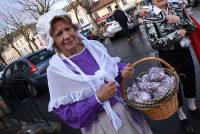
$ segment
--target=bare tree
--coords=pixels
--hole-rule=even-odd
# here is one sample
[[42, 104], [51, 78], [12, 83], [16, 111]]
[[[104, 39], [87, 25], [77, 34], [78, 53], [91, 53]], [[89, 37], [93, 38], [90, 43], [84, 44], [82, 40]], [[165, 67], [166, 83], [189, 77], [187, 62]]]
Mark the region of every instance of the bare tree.
[[21, 54], [18, 49], [14, 46], [13, 41], [14, 36], [13, 38], [14, 34], [15, 36], [15, 32], [12, 32], [10, 31], [8, 26], [6, 25], [8, 24], [3, 24], [5, 25], [1, 25], [0, 30], [1, 35], [1, 39], [0, 44], [4, 46], [8, 46], [10, 43], [11, 45], [19, 55], [20, 57], [21, 55]]
[[76, 1], [80, 4], [79, 5], [83, 7], [89, 16], [95, 28], [98, 29], [97, 23], [95, 19], [92, 14], [92, 9], [94, 2], [93, 0], [78, 0]]
[[57, 0], [17, 0], [16, 2], [21, 6], [17, 9], [24, 12], [30, 13], [35, 20], [37, 20], [39, 16], [40, 16], [49, 11], [50, 7], [56, 2], [54, 1], [59, 1]]
[[80, 25], [80, 21], [78, 15], [78, 8], [79, 4], [78, 4], [77, 0], [72, 0], [74, 1], [70, 0], [67, 0], [67, 1], [69, 4], [66, 9], [68, 11], [73, 10], [75, 14], [77, 20]]
[[23, 22], [24, 19], [22, 14], [19, 13], [13, 9], [11, 9], [7, 7], [7, 8], [4, 9], [4, 13], [3, 11], [0, 12], [1, 18], [4, 22], [5, 23], [9, 26], [8, 27], [11, 31], [15, 31], [20, 34], [25, 38], [28, 43], [31, 50], [34, 51], [34, 47], [33, 49], [32, 44], [37, 48], [37, 45], [35, 45], [35, 40], [31, 37], [30, 36], [30, 30], [28, 28]]

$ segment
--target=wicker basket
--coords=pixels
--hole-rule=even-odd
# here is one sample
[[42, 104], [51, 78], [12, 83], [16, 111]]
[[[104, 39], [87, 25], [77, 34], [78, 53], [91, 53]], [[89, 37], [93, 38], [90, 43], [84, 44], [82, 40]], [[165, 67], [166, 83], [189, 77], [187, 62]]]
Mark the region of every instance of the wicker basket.
[[[154, 120], [162, 120], [166, 119], [170, 117], [176, 112], [178, 108], [177, 93], [179, 86], [179, 78], [176, 72], [173, 67], [171, 67], [168, 63], [161, 59], [157, 57], [147, 57], [142, 59], [141, 59], [133, 63], [132, 66], [134, 67], [139, 64], [143, 63], [147, 61], [158, 61], [164, 65], [165, 67], [164, 69], [165, 73], [166, 73], [171, 76], [175, 76], [175, 82], [172, 89], [170, 89], [168, 93], [164, 96], [161, 98], [148, 101], [146, 101], [143, 103], [139, 103], [128, 99], [126, 90], [125, 81], [123, 78], [122, 83], [122, 95], [127, 105], [128, 105], [133, 108], [140, 110], [147, 114], [148, 116]], [[143, 74], [145, 74], [144, 72]]]

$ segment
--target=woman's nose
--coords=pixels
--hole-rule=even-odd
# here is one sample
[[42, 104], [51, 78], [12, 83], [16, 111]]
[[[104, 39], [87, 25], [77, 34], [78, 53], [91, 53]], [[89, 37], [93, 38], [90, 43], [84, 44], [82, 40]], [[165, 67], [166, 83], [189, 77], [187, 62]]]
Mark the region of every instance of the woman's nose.
[[68, 32], [64, 31], [63, 34], [64, 39], [68, 39], [70, 37]]

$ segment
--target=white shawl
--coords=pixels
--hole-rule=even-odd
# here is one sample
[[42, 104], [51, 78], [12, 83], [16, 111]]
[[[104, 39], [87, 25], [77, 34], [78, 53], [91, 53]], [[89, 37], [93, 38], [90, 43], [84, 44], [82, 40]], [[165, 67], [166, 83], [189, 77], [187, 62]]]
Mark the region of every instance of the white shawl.
[[[84, 45], [95, 59], [100, 68], [95, 74], [96, 75], [87, 75], [74, 63], [68, 58], [66, 56], [65, 59], [70, 64], [68, 65], [67, 65], [63, 62], [61, 57], [57, 54], [54, 55], [50, 61], [50, 64], [47, 70], [48, 86], [49, 86], [50, 100], [48, 108], [49, 111], [52, 111], [54, 107], [55, 108], [59, 108], [60, 105], [64, 105], [73, 103], [87, 98], [95, 94], [96, 91], [99, 90], [102, 85], [105, 84], [105, 80], [110, 81], [110, 80], [114, 81], [114, 79], [118, 74], [118, 68], [117, 63], [120, 62], [120, 58], [116, 57], [117, 58], [112, 58], [107, 52], [107, 51], [103, 45], [99, 42], [98, 41], [88, 40], [84, 37], [82, 35], [78, 34], [83, 40], [82, 41]], [[104, 101], [102, 105], [110, 119], [112, 120], [113, 125], [116, 130], [117, 131], [121, 126], [121, 121], [119, 117], [117, 115], [112, 109], [110, 105], [109, 101]], [[73, 68], [81, 74], [76, 74], [69, 68]]]

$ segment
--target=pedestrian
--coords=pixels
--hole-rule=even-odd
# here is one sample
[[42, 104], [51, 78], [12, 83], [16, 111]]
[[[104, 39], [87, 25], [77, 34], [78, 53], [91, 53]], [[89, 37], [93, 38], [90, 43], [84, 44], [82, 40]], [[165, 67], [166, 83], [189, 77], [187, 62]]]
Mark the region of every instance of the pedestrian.
[[130, 12], [129, 15], [131, 17], [129, 17], [134, 26], [134, 28], [139, 38], [140, 35], [141, 37], [142, 35], [142, 34], [140, 30], [140, 29], [139, 25], [140, 27], [139, 19], [139, 15], [133, 11], [134, 12]]
[[50, 11], [40, 17], [37, 24], [38, 33], [44, 34], [48, 43], [48, 48], [52, 48], [55, 49], [56, 53], [50, 61], [50, 64], [47, 70], [47, 74], [50, 97], [50, 100], [48, 110], [53, 112], [62, 119], [65, 123], [74, 128], [81, 129], [82, 134], [96, 134], [100, 133], [105, 134], [152, 134], [151, 130], [141, 114], [141, 113], [136, 110], [130, 111], [121, 103], [119, 98], [121, 95], [119, 83], [122, 78], [127, 79], [133, 75], [133, 68], [130, 63], [126, 65], [121, 63], [118, 57], [114, 58], [109, 55], [105, 47], [100, 42], [93, 40], [89, 40], [79, 33], [77, 26], [73, 24], [71, 19], [65, 11], [62, 10]]
[[118, 5], [115, 5], [114, 18], [114, 20], [118, 22], [122, 29], [123, 34], [125, 35], [128, 40], [129, 43], [132, 39], [133, 41], [133, 36], [132, 38], [129, 30], [127, 22], [128, 24], [128, 18], [124, 12], [125, 11], [120, 10]]
[[182, 90], [188, 102], [188, 109], [192, 116], [199, 116], [199, 111], [195, 103], [196, 91], [195, 69], [191, 53], [189, 49], [190, 42], [187, 36], [190, 33], [195, 29], [195, 27], [191, 20], [188, 17], [185, 11], [183, 3], [180, 1], [176, 0], [176, 2], [168, 3], [167, 0], [152, 0], [152, 4], [155, 6], [151, 6], [152, 8], [145, 18], [149, 19], [144, 19], [144, 23], [147, 33], [149, 40], [151, 44], [154, 49], [158, 50], [159, 57], [163, 59], [175, 68], [176, 72], [179, 74], [182, 85], [181, 88], [178, 93], [178, 103], [179, 101], [178, 115], [180, 122], [181, 127], [186, 133], [190, 134], [194, 133], [194, 129], [189, 122], [187, 117], [182, 108], [183, 105]]

